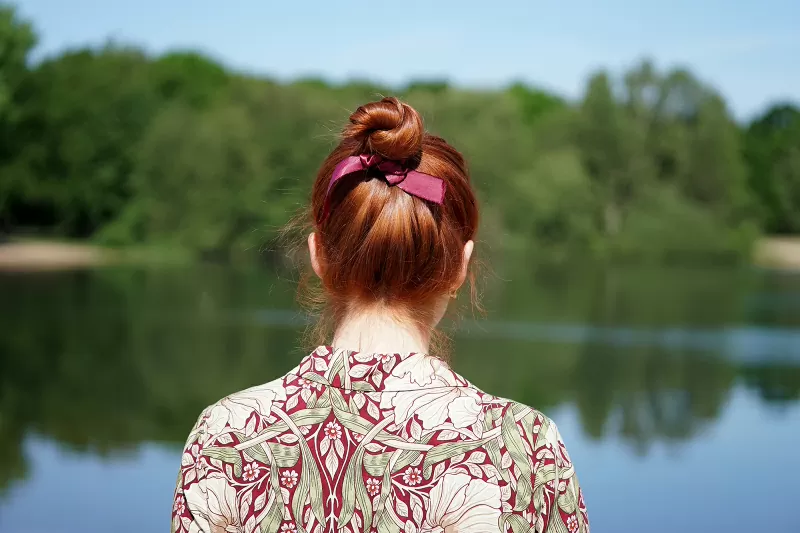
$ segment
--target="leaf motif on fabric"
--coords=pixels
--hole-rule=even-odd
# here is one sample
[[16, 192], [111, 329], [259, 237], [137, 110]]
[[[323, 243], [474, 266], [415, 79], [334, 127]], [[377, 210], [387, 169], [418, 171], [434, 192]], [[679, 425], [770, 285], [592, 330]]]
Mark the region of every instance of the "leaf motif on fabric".
[[523, 439], [522, 441], [525, 451], [528, 456], [533, 456], [533, 451], [530, 445], [526, 439]]
[[245, 436], [248, 437], [252, 436], [255, 432], [256, 424], [256, 417], [255, 415], [250, 417], [245, 427]]
[[252, 490], [247, 490], [242, 496], [240, 501], [239, 516], [243, 517], [247, 515], [251, 504], [253, 500]]
[[358, 362], [363, 363], [369, 362], [374, 360], [374, 354], [370, 353], [365, 353], [357, 352], [353, 355], [353, 359]]
[[277, 532], [283, 517], [282, 505], [278, 498], [273, 500], [266, 517], [261, 524], [261, 529], [262, 533], [275, 533]]
[[485, 462], [486, 457], [486, 453], [481, 451], [472, 452], [467, 460], [468, 463], [480, 464]]
[[341, 490], [341, 507], [337, 520], [339, 528], [342, 528], [346, 523], [350, 521], [355, 510], [356, 496], [356, 485], [363, 482], [360, 476], [360, 467], [363, 455], [363, 448], [357, 448], [355, 452], [348, 463], [342, 483]]
[[370, 402], [367, 407], [367, 411], [370, 416], [376, 420], [380, 418], [380, 413], [375, 403]]
[[380, 387], [383, 379], [384, 375], [380, 370], [375, 370], [371, 377], [371, 381], [376, 387]]
[[322, 441], [320, 445], [320, 451], [321, 455], [326, 455], [329, 450], [330, 446], [330, 441], [327, 437], [323, 437]]
[[269, 491], [265, 491], [257, 497], [254, 503], [254, 511], [257, 512], [264, 508], [265, 503], [266, 505], [266, 500], [268, 492]]
[[390, 515], [390, 513], [385, 512], [380, 515], [380, 517], [377, 522], [377, 529], [378, 533], [400, 533], [400, 525], [398, 525]]
[[290, 396], [286, 403], [285, 408], [286, 410], [290, 410], [294, 408], [298, 405], [299, 400], [299, 396], [295, 394], [295, 395]]
[[292, 444], [296, 443], [300, 440], [299, 439], [295, 434], [291, 433], [287, 433], [283, 435], [282, 435], [277, 438], [277, 440], [285, 444]]
[[465, 466], [469, 469], [470, 475], [471, 475], [476, 478], [482, 478], [483, 473], [480, 467], [474, 464], [470, 463], [464, 463]]
[[424, 515], [421, 504], [417, 503], [412, 503], [412, 516], [414, 520], [417, 524], [422, 524], [423, 518], [424, 520]]
[[420, 424], [416, 420], [412, 420], [410, 427], [410, 434], [413, 439], [417, 441], [421, 438], [422, 428]]
[[320, 358], [313, 358], [314, 369], [318, 371], [324, 372], [328, 369], [328, 365], [326, 361], [324, 359]]
[[339, 465], [339, 461], [335, 453], [329, 453], [325, 460], [325, 466], [329, 473], [334, 476], [337, 470]]
[[501, 498], [502, 501], [506, 501], [510, 499], [511, 493], [511, 489], [509, 485], [507, 484], [501, 484], [500, 486]]
[[489, 464], [481, 465], [481, 466], [488, 480], [493, 478], [497, 479], [501, 479], [502, 477], [498, 471], [493, 465]]
[[510, 525], [512, 533], [527, 533], [531, 530], [530, 525], [521, 515], [512, 513], [505, 512], [501, 514], [499, 519], [500, 531], [506, 531], [506, 524]]
[[371, 442], [365, 445], [366, 452], [367, 451], [368, 451], [372, 453], [377, 453], [382, 452], [385, 448], [385, 446], [383, 446], [375, 442]]
[[345, 452], [344, 446], [341, 440], [338, 439], [334, 441], [334, 445], [336, 452], [339, 456], [341, 458], [345, 457], [344, 456]]
[[230, 444], [234, 441], [229, 433], [223, 433], [216, 438], [216, 443], [221, 444]]
[[502, 454], [501, 459], [501, 468], [508, 469], [512, 464], [512, 462], [510, 454], [506, 451], [505, 450]]
[[386, 471], [391, 454], [389, 453], [381, 453], [376, 455], [370, 454], [365, 454], [363, 459], [363, 465], [368, 474], [375, 477], [383, 476], [385, 469]]
[[409, 512], [407, 504], [400, 499], [395, 500], [395, 510], [398, 515], [402, 517], [407, 517]]
[[370, 365], [362, 364], [356, 364], [350, 368], [350, 375], [355, 378], [363, 378], [372, 367]]
[[355, 393], [353, 397], [353, 402], [355, 405], [359, 410], [363, 408], [366, 402], [366, 399], [364, 394], [359, 392], [360, 393]]
[[436, 466], [433, 472], [432, 479], [435, 480], [439, 478], [444, 472], [445, 468], [445, 463], [441, 462], [436, 465]]
[[288, 446], [276, 443], [269, 443], [268, 445], [273, 456], [277, 466], [281, 468], [291, 468], [296, 464], [300, 456], [300, 447], [297, 445]]
[[[300, 396], [303, 401], [307, 403], [307, 407], [313, 407], [313, 405], [310, 405], [310, 400], [313, 394], [310, 388], [305, 388], [300, 392]], [[287, 409], [289, 408], [287, 402]]]
[[437, 439], [440, 441], [448, 441], [457, 439], [461, 435], [457, 432], [452, 430], [442, 430], [437, 435]]
[[408, 520], [405, 522], [404, 531], [406, 533], [417, 533], [417, 528], [413, 522], [411, 521], [413, 520]]

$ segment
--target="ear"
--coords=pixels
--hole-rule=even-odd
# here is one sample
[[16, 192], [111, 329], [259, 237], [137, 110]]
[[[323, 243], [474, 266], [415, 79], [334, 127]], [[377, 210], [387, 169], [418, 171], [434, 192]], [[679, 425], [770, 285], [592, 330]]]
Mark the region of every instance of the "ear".
[[318, 277], [322, 278], [323, 273], [323, 269], [317, 252], [317, 245], [316, 234], [312, 232], [309, 234], [308, 241], [309, 252], [311, 264], [313, 270]]
[[466, 279], [467, 273], [468, 273], [469, 263], [474, 247], [474, 243], [471, 239], [465, 243], [463, 251], [463, 260], [456, 287], [453, 289], [456, 290], [461, 287]]

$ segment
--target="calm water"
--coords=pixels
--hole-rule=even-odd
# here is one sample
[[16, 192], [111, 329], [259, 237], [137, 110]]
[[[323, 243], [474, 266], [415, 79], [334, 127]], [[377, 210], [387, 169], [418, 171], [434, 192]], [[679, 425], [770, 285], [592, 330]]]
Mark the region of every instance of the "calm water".
[[[487, 391], [531, 404], [556, 419], [576, 464], [595, 532], [800, 531], [800, 332], [800, 277], [767, 272], [714, 269], [535, 269], [518, 260], [515, 269], [501, 266], [486, 295], [487, 318], [455, 325], [454, 367]], [[275, 378], [295, 365], [303, 319], [293, 308], [292, 283], [272, 272], [205, 267], [156, 271], [121, 269], [62, 273], [0, 274], [0, 533], [147, 532], [168, 530], [173, 488], [184, 438], [202, 408], [230, 392]]]

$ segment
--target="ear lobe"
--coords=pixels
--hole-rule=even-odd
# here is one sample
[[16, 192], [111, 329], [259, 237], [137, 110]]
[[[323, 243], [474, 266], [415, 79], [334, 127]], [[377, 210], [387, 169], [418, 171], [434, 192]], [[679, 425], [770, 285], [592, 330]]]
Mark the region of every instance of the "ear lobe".
[[311, 265], [313, 270], [318, 277], [322, 279], [323, 271], [322, 267], [317, 250], [317, 245], [316, 234], [312, 232], [309, 234], [308, 241], [308, 245]]

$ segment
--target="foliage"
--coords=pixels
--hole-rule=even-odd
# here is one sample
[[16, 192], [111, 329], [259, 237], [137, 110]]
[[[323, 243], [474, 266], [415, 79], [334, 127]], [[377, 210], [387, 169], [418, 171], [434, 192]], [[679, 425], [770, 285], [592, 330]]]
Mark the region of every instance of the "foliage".
[[761, 207], [767, 231], [779, 233], [800, 233], [800, 108], [787, 104], [780, 104], [772, 107], [762, 116], [758, 118], [748, 127], [745, 137], [745, 156], [749, 165], [749, 184]]
[[[640, 268], [587, 264], [575, 268], [537, 268], [518, 258], [497, 274], [505, 281], [489, 287], [485, 301], [493, 320], [462, 323], [455, 340], [454, 368], [486, 391], [549, 411], [557, 406], [576, 405], [584, 433], [632, 445], [643, 452], [658, 442], [683, 441], [703, 431], [723, 414], [729, 398], [746, 387], [779, 408], [800, 400], [800, 372], [790, 358], [798, 353], [795, 331], [800, 319], [791, 302], [800, 287], [796, 278], [723, 268]], [[123, 452], [145, 442], [184, 444], [189, 427], [201, 409], [231, 392], [271, 380], [295, 367], [304, 351], [296, 348], [303, 317], [291, 311], [294, 285], [270, 269], [236, 269], [214, 265], [196, 265], [189, 268], [147, 269], [109, 269], [0, 276], [0, 329], [0, 494], [9, 483], [30, 474], [24, 438], [32, 433], [66, 447], [98, 453]]]
[[771, 232], [800, 232], [800, 112], [790, 105], [775, 107], [740, 134], [721, 96], [684, 69], [662, 72], [646, 61], [621, 76], [599, 71], [589, 78], [583, 97], [575, 103], [518, 82], [503, 90], [479, 91], [459, 89], [442, 80], [416, 81], [397, 91], [361, 80], [335, 86], [317, 78], [286, 83], [235, 73], [196, 52], [180, 51], [153, 58], [136, 49], [110, 45], [99, 49], [71, 50], [33, 65], [27, 58], [35, 39], [32, 29], [6, 6], [0, 12], [0, 231], [9, 234], [31, 231], [70, 238], [94, 238], [117, 246], [150, 245], [183, 249], [196, 256], [248, 260], [273, 243], [278, 229], [304, 204], [318, 165], [335, 143], [335, 135], [354, 107], [393, 91], [423, 112], [429, 130], [446, 138], [466, 155], [482, 206], [484, 238], [496, 249], [535, 248], [538, 256], [558, 260], [577, 255], [655, 259], [682, 257], [743, 257], [761, 227]]

